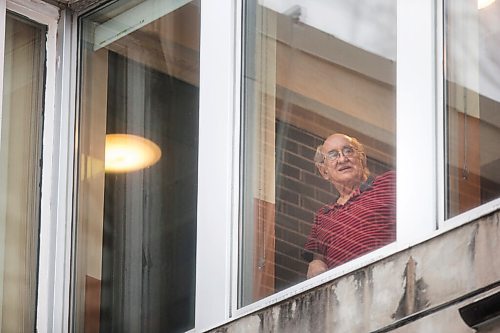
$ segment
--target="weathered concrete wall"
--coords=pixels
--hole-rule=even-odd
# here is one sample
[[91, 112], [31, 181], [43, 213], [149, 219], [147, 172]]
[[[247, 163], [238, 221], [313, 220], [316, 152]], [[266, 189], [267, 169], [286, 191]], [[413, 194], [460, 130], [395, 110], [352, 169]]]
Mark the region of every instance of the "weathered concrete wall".
[[344, 332], [352, 333], [361, 332], [440, 332], [467, 333], [475, 331], [467, 327], [460, 317], [457, 309], [485, 293], [500, 289], [500, 213], [497, 212], [453, 230], [345, 276], [341, 277], [315, 289], [215, 329], [213, 332]]

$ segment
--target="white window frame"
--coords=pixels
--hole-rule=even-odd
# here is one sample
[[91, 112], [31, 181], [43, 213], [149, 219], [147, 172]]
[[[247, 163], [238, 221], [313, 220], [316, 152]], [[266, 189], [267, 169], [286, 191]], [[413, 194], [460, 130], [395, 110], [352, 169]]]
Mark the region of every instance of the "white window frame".
[[[239, 247], [240, 143], [241, 88], [243, 0], [221, 0], [217, 1], [201, 0], [200, 67], [198, 184], [195, 320], [195, 331], [205, 331], [313, 288], [440, 234], [487, 213], [500, 208], [500, 199], [477, 208], [444, 222], [444, 189], [443, 76], [442, 4], [431, 0], [398, 0], [397, 19], [397, 211], [398, 218], [397, 241], [316, 277], [244, 307], [238, 309], [238, 257]], [[60, 161], [66, 168], [58, 180], [60, 195], [67, 200], [66, 206], [59, 209], [61, 219], [71, 220], [72, 170], [68, 166], [74, 152], [70, 149], [61, 154]], [[76, 71], [74, 58], [62, 71], [64, 79], [73, 83], [72, 87], [59, 101], [71, 111], [65, 120], [61, 119], [61, 128], [74, 122], [74, 105], [76, 86], [69, 78]], [[60, 248], [67, 249], [68, 237], [67, 225], [61, 224]], [[62, 250], [59, 269], [67, 271], [68, 251]], [[56, 296], [64, 303], [67, 299], [65, 291]], [[53, 311], [67, 311], [67, 304], [56, 307]], [[77, 45], [76, 24], [71, 39]], [[65, 273], [62, 280], [68, 285], [70, 276]], [[68, 130], [68, 140], [73, 144], [72, 132]], [[68, 23], [63, 23], [64, 31], [69, 31]]]
[[[46, 55], [42, 155], [43, 166], [41, 172], [42, 183], [40, 203], [40, 228], [38, 262], [37, 320], [36, 329], [40, 332], [67, 332], [68, 307], [70, 243], [72, 189], [73, 177], [72, 173], [73, 149], [74, 108], [70, 107], [71, 86], [68, 84], [70, 72], [69, 55], [69, 44], [67, 15], [57, 7], [47, 3], [24, 0], [7, 0], [0, 3], [0, 79], [0, 91], [3, 91], [3, 78], [6, 11], [14, 12], [47, 27], [46, 40]], [[2, 110], [2, 99], [0, 99], [0, 121]]]
[[239, 134], [235, 130], [235, 123], [239, 116], [238, 99], [234, 96], [239, 96], [239, 77], [240, 59], [237, 40], [241, 38], [239, 18], [241, 11], [240, 1], [224, 0], [217, 1], [201, 0], [200, 55], [200, 83], [198, 181], [197, 234], [196, 266], [195, 327], [197, 331], [213, 327], [230, 319], [231, 296], [236, 278], [231, 272], [231, 263], [237, 255], [233, 248], [232, 237], [237, 228], [238, 184], [235, 180], [234, 172], [237, 168]]
[[[500, 198], [444, 221], [444, 179], [443, 68], [441, 3], [428, 0], [407, 0], [398, 2], [397, 112], [398, 238], [396, 242], [314, 278], [241, 308], [237, 308], [238, 289], [239, 213], [239, 172], [241, 88], [240, 82], [242, 61], [241, 40], [243, 7], [242, 1], [222, 0], [216, 2], [201, 0], [200, 88], [200, 110], [197, 241], [196, 306], [195, 331], [212, 328], [305, 291], [489, 213], [500, 208]], [[69, 330], [70, 261], [73, 190], [74, 133], [76, 96], [76, 22], [70, 12], [45, 3], [19, 0], [0, 1], [0, 35], [5, 36], [5, 10], [10, 10], [47, 26], [47, 57], [43, 144], [43, 157], [39, 265], [40, 267], [37, 304], [37, 330], [41, 332], [64, 332]], [[3, 77], [4, 38], [0, 42], [0, 77]], [[415, 157], [415, 151], [419, 152], [418, 161]], [[0, 92], [4, 81], [0, 80]]]
[[446, 59], [444, 60], [446, 44], [446, 7], [444, 1], [437, 1], [438, 11], [440, 15], [437, 16], [437, 26], [438, 30], [436, 34], [438, 40], [437, 45], [439, 45], [438, 52], [437, 71], [440, 74], [436, 77], [438, 98], [437, 99], [438, 121], [438, 156], [438, 164], [439, 168], [438, 173], [438, 231], [441, 233], [454, 229], [471, 221], [478, 219], [495, 211], [500, 210], [500, 197], [459, 214], [446, 220], [446, 198], [447, 194], [446, 181], [446, 163], [448, 158], [446, 154], [446, 140], [445, 138], [447, 134], [445, 130], [446, 103], [445, 99], [446, 69], [444, 66]]
[[[37, 329], [41, 332], [69, 332], [72, 240], [72, 232], [74, 192], [74, 160], [76, 109], [75, 105], [76, 83], [76, 43], [76, 23], [70, 10], [60, 10], [54, 31], [57, 37], [55, 45], [55, 81], [50, 82], [55, 90], [53, 103], [54, 115], [52, 119], [51, 136], [46, 145], [54, 145], [50, 156], [44, 156], [44, 160], [50, 158], [53, 162], [52, 170], [47, 172], [46, 178], [47, 194], [47, 214], [44, 222], [46, 230], [41, 239], [41, 250], [40, 257], [47, 261], [48, 272], [44, 286], [41, 279], [39, 285], [38, 318]], [[42, 294], [45, 287], [46, 295]], [[42, 309], [45, 305], [46, 310]]]
[[412, 0], [398, 1], [397, 20], [397, 181], [398, 222], [397, 241], [318, 276], [241, 308], [237, 308], [238, 290], [239, 210], [239, 147], [241, 98], [240, 83], [242, 60], [241, 39], [243, 7], [241, 1], [234, 2], [227, 0], [205, 6], [202, 0], [201, 48], [199, 163], [196, 316], [196, 330], [212, 328], [283, 300], [360, 268], [437, 235], [438, 208], [437, 162], [442, 162], [437, 156], [438, 97], [440, 93], [436, 86], [439, 68], [436, 64], [437, 57], [441, 56], [436, 45], [441, 40], [436, 40], [436, 15], [440, 8], [431, 0]]

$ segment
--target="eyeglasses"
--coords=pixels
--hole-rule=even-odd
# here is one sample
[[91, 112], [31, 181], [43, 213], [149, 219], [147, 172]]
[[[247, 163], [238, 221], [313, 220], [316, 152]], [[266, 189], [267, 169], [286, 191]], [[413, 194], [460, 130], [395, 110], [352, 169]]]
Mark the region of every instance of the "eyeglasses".
[[324, 157], [330, 161], [335, 161], [339, 158], [341, 153], [345, 157], [349, 157], [347, 158], [354, 156], [357, 151], [354, 147], [350, 146], [345, 146], [340, 150], [342, 151], [336, 150], [332, 150], [323, 155], [325, 156]]

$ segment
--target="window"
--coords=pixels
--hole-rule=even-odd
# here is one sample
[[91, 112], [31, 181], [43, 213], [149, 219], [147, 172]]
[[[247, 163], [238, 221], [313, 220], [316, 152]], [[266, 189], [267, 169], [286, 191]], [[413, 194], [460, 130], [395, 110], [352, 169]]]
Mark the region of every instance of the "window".
[[446, 217], [452, 217], [500, 197], [500, 154], [498, 148], [500, 144], [500, 69], [498, 44], [500, 40], [500, 24], [498, 20], [500, 13], [500, 3], [496, 1], [445, 1], [446, 17], [446, 157], [446, 178], [447, 184]]
[[[0, 253], [5, 253], [0, 265], [0, 330], [33, 331], [35, 316], [38, 330], [55, 331], [74, 331], [169, 331], [206, 330], [337, 277], [430, 237], [440, 221], [498, 197], [495, 178], [495, 103], [483, 84], [494, 78], [495, 66], [485, 69], [484, 54], [494, 60], [495, 23], [485, 18], [496, 5], [478, 11], [470, 24], [463, 21], [466, 6], [448, 1], [446, 150], [447, 214], [436, 214], [444, 205], [436, 195], [436, 122], [436, 101], [435, 6], [441, 2], [380, 0], [352, 1], [297, 1], [295, 7], [278, 0], [208, 1], [201, 12], [199, 0], [112, 0], [89, 12], [72, 12], [88, 5], [79, 3], [62, 10], [40, 2], [10, 0], [0, 7], [28, 15], [36, 24], [16, 14], [7, 14], [5, 58], [0, 141]], [[308, 261], [304, 252], [318, 209], [339, 199], [335, 187], [319, 174], [314, 160], [317, 146], [335, 131], [357, 138], [364, 146], [368, 167], [374, 177], [397, 170], [397, 219], [396, 237], [353, 256], [315, 279], [306, 280]], [[461, 44], [475, 42], [479, 45], [472, 57], [460, 55]], [[13, 209], [24, 213], [22, 224], [3, 218]], [[9, 248], [25, 256], [24, 267], [13, 264]], [[482, 196], [470, 202], [469, 187]], [[351, 154], [348, 147], [339, 147], [340, 157]], [[25, 238], [17, 243], [12, 226]], [[19, 40], [24, 49], [10, 52]], [[27, 106], [13, 113], [12, 104]], [[71, 58], [78, 54], [77, 72]], [[37, 276], [37, 265], [48, 268]], [[23, 277], [14, 283], [9, 273]], [[78, 31], [73, 31], [74, 18], [78, 18]], [[479, 110], [469, 107], [478, 99]], [[17, 209], [22, 199], [26, 208]], [[23, 297], [10, 297], [20, 291]]]
[[5, 30], [3, 97], [1, 113], [0, 164], [0, 331], [12, 332], [31, 331], [35, 329], [39, 233], [40, 216], [42, 132], [45, 61], [45, 39], [46, 27], [7, 11]]
[[119, 1], [95, 11], [80, 19], [81, 75], [79, 136], [77, 231], [74, 302], [75, 314], [73, 327], [75, 331], [97, 332], [122, 331], [185, 331], [194, 327], [197, 193], [199, 44], [200, 1], [150, 1]]
[[[336, 187], [319, 172], [315, 164], [316, 148], [333, 133], [343, 133], [360, 141], [367, 157], [367, 167], [374, 178], [396, 168], [396, 0], [358, 1], [303, 2], [290, 8], [280, 1], [245, 1], [244, 79], [243, 83], [241, 207], [242, 207], [238, 306], [244, 306], [305, 280], [310, 259], [304, 258], [304, 246], [307, 242], [316, 217], [320, 216], [319, 210], [334, 204], [339, 197]], [[334, 241], [346, 244], [336, 252], [350, 252], [327, 267], [332, 268], [392, 242], [396, 238], [394, 225], [384, 240], [360, 250], [368, 239], [360, 234], [373, 232], [356, 228], [345, 236]], [[395, 224], [396, 208], [395, 203], [389, 210]], [[385, 228], [377, 217], [377, 222], [369, 228]]]

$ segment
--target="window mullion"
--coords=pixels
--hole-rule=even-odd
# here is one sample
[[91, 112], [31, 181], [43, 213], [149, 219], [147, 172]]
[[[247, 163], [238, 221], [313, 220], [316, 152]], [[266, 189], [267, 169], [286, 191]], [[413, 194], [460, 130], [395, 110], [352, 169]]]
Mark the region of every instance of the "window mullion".
[[435, 35], [435, 6], [434, 1], [411, 0], [398, 2], [397, 73], [397, 140], [398, 144], [397, 155], [398, 194], [397, 201], [398, 227], [398, 243], [403, 244], [410, 244], [434, 231], [437, 214], [436, 169], [436, 124], [435, 49], [434, 45]]
[[[0, 79], [1, 77], [0, 84], [0, 91], [3, 92], [3, 88], [4, 66], [4, 58], [5, 38], [0, 38]], [[5, 36], [6, 13], [6, 2], [1, 0], [0, 5], [0, 36]], [[2, 113], [3, 97], [0, 101], [0, 144], [1, 142], [1, 127]], [[4, 235], [1, 232], [0, 230], [0, 235]]]
[[195, 326], [196, 330], [203, 330], [229, 318], [230, 291], [230, 265], [231, 245], [232, 219], [233, 139], [234, 99], [234, 36], [234, 2], [229, 0], [215, 2], [201, 1], [200, 81], [199, 140], [198, 173], [197, 244], [196, 289], [196, 312]]
[[436, 10], [435, 15], [436, 21], [435, 25], [436, 29], [435, 35], [436, 59], [435, 63], [436, 69], [435, 84], [436, 82], [436, 127], [437, 139], [436, 143], [437, 189], [437, 221], [436, 226], [440, 227], [445, 217], [445, 198], [446, 194], [445, 177], [445, 161], [447, 158], [445, 155], [445, 125], [444, 116], [445, 104], [444, 79], [445, 75], [444, 60], [444, 47], [445, 43], [444, 30], [444, 10], [442, 1], [438, 1], [436, 4]]

